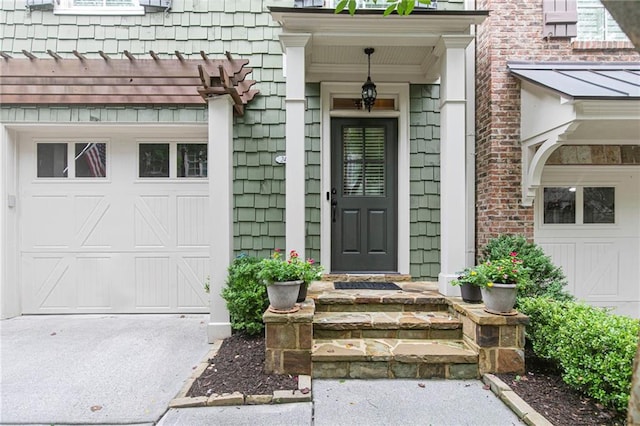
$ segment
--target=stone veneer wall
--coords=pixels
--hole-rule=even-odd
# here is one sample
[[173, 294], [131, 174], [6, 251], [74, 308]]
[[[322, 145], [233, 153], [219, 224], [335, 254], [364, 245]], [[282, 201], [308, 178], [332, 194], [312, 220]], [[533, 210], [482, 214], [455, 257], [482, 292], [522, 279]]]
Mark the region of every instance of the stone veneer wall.
[[478, 27], [476, 48], [477, 54], [476, 99], [476, 176], [477, 187], [476, 220], [476, 244], [479, 249], [491, 238], [501, 233], [518, 233], [533, 238], [533, 208], [521, 206], [520, 87], [518, 81], [507, 73], [506, 64], [507, 60], [539, 61], [639, 61], [640, 56], [629, 43], [617, 42], [573, 42], [569, 39], [543, 39], [542, 28], [542, 1], [518, 0], [478, 0], [476, 9], [492, 11], [486, 21]]
[[440, 271], [440, 148], [439, 85], [411, 85], [410, 90], [410, 274], [414, 280], [436, 280]]

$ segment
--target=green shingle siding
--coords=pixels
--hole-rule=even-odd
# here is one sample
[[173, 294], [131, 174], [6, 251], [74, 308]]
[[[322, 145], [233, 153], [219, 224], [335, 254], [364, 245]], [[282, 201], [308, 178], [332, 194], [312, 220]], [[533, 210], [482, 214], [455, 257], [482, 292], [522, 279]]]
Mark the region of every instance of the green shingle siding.
[[[148, 58], [151, 49], [162, 58], [174, 57], [176, 49], [186, 57], [199, 58], [201, 49], [214, 58], [223, 58], [226, 50], [236, 57], [249, 59], [254, 72], [248, 77], [255, 80], [260, 93], [249, 105], [244, 116], [234, 118], [233, 188], [234, 200], [234, 251], [267, 257], [274, 248], [285, 248], [285, 166], [274, 164], [275, 156], [285, 154], [285, 90], [280, 43], [277, 38], [281, 30], [267, 12], [266, 5], [291, 6], [293, 1], [263, 0], [187, 1], [175, 0], [169, 13], [148, 13], [143, 16], [87, 16], [55, 15], [49, 11], [25, 12], [23, 1], [4, 1], [0, 13], [1, 49], [18, 58], [23, 48], [42, 58], [47, 58], [46, 50], [50, 49], [65, 57], [72, 58], [74, 49], [91, 58], [98, 58], [100, 49], [113, 58], [122, 58], [125, 49], [135, 56]], [[439, 146], [438, 85], [412, 85], [411, 90], [410, 139], [410, 273], [416, 279], [435, 279], [439, 272]], [[207, 107], [104, 107], [84, 106], [62, 107], [45, 106], [20, 108], [1, 106], [0, 122], [124, 122], [171, 123], [208, 122]], [[320, 84], [306, 84], [307, 110], [305, 114], [305, 181], [306, 257], [320, 259], [320, 207], [323, 200], [320, 185], [321, 167]], [[439, 2], [439, 8], [463, 8], [461, 1]]]
[[438, 107], [439, 91], [439, 85], [412, 85], [410, 89], [410, 273], [414, 280], [435, 280], [440, 272], [439, 255], [439, 222], [440, 218], [439, 209], [440, 204], [439, 167], [439, 141], [435, 135], [439, 135], [439, 111]]
[[305, 144], [306, 156], [305, 179], [305, 189], [306, 193], [305, 202], [305, 215], [306, 225], [305, 240], [306, 250], [305, 257], [320, 260], [320, 220], [321, 184], [320, 180], [321, 172], [321, 158], [320, 149], [321, 145], [320, 134], [320, 84], [316, 83], [310, 84], [310, 83], [305, 86], [305, 95], [307, 103], [307, 109], [305, 113]]

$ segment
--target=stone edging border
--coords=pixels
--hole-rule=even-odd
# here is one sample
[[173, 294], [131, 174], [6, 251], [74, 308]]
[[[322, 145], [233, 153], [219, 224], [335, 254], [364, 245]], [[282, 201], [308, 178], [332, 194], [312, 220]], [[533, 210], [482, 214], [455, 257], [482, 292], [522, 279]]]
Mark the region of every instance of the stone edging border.
[[186, 397], [187, 393], [195, 381], [205, 370], [209, 365], [208, 360], [214, 357], [217, 353], [222, 343], [222, 339], [212, 343], [212, 347], [204, 358], [193, 371], [192, 375], [187, 380], [174, 399], [169, 403], [169, 408], [180, 408], [210, 406], [256, 405], [267, 404], [274, 404], [298, 402], [312, 402], [311, 381], [310, 375], [298, 375], [298, 389], [274, 391], [273, 395], [247, 395], [237, 392], [229, 394], [214, 394], [208, 397], [204, 396], [196, 397]]
[[495, 375], [486, 373], [482, 377], [482, 381], [490, 387], [491, 391], [503, 401], [523, 422], [530, 426], [553, 426], [553, 424], [535, 410], [521, 398], [505, 383]]

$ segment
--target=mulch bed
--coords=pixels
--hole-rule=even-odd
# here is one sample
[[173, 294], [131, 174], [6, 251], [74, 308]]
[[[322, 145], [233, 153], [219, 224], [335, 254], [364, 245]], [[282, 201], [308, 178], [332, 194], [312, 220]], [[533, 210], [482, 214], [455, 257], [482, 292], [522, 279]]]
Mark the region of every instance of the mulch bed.
[[[606, 409], [590, 398], [584, 396], [569, 387], [563, 382], [557, 369], [546, 361], [536, 358], [529, 348], [526, 353], [526, 373], [521, 376], [510, 374], [502, 374], [496, 375], [502, 380], [539, 413], [557, 426], [625, 425], [625, 418], [612, 410]], [[297, 389], [297, 377], [285, 375], [268, 375], [263, 372], [265, 348], [263, 336], [253, 337], [235, 333], [233, 336], [224, 340], [216, 356], [209, 360], [209, 366], [194, 383], [186, 396], [209, 396], [213, 394], [240, 392], [246, 395], [265, 395], [272, 394], [274, 390], [288, 390]]]
[[525, 356], [526, 368], [526, 374], [521, 376], [512, 374], [498, 374], [497, 376], [533, 408], [556, 426], [572, 426], [579, 425], [583, 426], [600, 425], [612, 426], [626, 424], [625, 417], [613, 410], [607, 409], [592, 399], [571, 388], [563, 382], [558, 368], [548, 361], [536, 357], [530, 348], [527, 348]]
[[264, 373], [263, 369], [265, 361], [265, 345], [263, 336], [254, 337], [241, 334], [235, 334], [224, 340], [218, 352], [213, 358], [208, 360], [209, 365], [188, 391], [187, 396], [208, 396], [216, 394], [239, 392], [245, 395], [270, 395], [275, 390], [292, 390], [297, 389], [297, 376], [281, 375], [269, 375]]

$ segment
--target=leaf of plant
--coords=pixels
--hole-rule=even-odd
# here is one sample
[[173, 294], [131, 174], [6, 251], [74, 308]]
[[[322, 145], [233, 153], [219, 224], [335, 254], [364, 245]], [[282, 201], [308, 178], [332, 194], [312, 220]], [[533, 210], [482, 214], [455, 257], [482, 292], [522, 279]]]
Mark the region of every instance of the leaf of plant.
[[405, 15], [407, 15], [411, 14], [414, 9], [415, 6], [415, 2], [413, 1], [407, 1], [406, 4]]
[[399, 15], [405, 15], [406, 8], [406, 4], [404, 1], [400, 1], [397, 5], [397, 11]]
[[336, 6], [335, 9], [334, 13], [338, 14], [344, 10], [348, 2], [348, 0], [340, 0]]
[[390, 4], [385, 10], [383, 14], [383, 16], [387, 16], [391, 14], [396, 8], [396, 4], [394, 3]]
[[349, 0], [349, 11], [350, 15], [354, 15], [356, 10], [356, 0]]
[[417, 1], [421, 4], [429, 5], [431, 4], [431, 0], [419, 0]]

